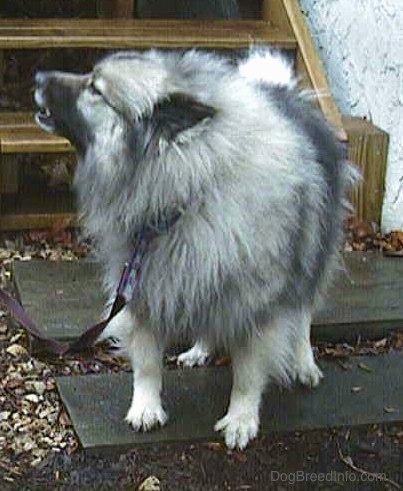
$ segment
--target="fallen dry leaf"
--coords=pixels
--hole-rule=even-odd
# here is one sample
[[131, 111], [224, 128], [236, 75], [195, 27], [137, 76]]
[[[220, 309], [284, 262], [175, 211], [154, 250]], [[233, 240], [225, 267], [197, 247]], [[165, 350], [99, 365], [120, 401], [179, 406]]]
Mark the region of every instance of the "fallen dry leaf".
[[378, 340], [374, 342], [374, 348], [378, 349], [381, 348], [385, 347], [387, 344], [387, 338], [383, 338], [383, 339]]
[[220, 367], [221, 366], [227, 366], [231, 364], [231, 358], [227, 356], [222, 356], [214, 360], [214, 366]]
[[39, 398], [41, 397], [36, 394], [28, 394], [24, 396], [24, 399], [35, 404], [39, 403], [41, 399]]
[[63, 409], [60, 413], [58, 421], [62, 426], [66, 427], [71, 425], [71, 421], [66, 411], [64, 410]]
[[138, 491], [160, 491], [160, 483], [159, 479], [155, 476], [150, 476], [144, 480], [140, 485], [138, 488]]
[[397, 333], [396, 334], [395, 346], [398, 350], [399, 349], [403, 348], [403, 332], [399, 332]]
[[26, 391], [33, 392], [39, 395], [43, 395], [46, 390], [46, 384], [42, 381], [26, 381], [25, 384]]
[[245, 453], [238, 451], [234, 451], [232, 455], [234, 460], [240, 463], [246, 463], [248, 460], [247, 456]]
[[395, 407], [389, 406], [385, 406], [384, 408], [384, 412], [387, 413], [394, 413], [399, 412], [399, 409]]
[[221, 451], [225, 448], [223, 443], [219, 442], [207, 442], [203, 444], [205, 445], [204, 446], [210, 450], [215, 451]]
[[373, 370], [373, 369], [364, 363], [363, 362], [359, 362], [357, 366], [362, 370], [369, 373], [374, 371]]
[[11, 355], [15, 357], [18, 357], [27, 354], [27, 350], [21, 345], [17, 344], [13, 344], [6, 348], [6, 352]]

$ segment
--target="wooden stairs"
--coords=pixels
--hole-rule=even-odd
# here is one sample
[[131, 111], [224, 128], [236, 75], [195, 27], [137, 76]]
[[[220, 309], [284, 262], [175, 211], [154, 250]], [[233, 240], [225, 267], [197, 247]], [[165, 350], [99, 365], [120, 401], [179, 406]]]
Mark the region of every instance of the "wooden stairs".
[[[341, 139], [347, 141], [350, 156], [361, 169], [365, 181], [351, 196], [359, 218], [379, 222], [383, 197], [383, 186], [388, 146], [388, 136], [370, 123], [356, 118], [342, 117], [330, 92], [327, 78], [297, 0], [263, 0], [260, 20], [208, 21], [178, 20], [143, 20], [128, 18], [134, 7], [134, 0], [109, 0], [108, 12], [117, 17], [97, 19], [0, 19], [0, 77], [2, 60], [6, 50], [51, 50], [73, 48], [136, 49], [155, 47], [167, 49], [196, 47], [204, 49], [231, 50], [247, 49], [252, 45], [268, 45], [290, 52], [294, 60], [301, 87], [311, 89], [322, 96], [317, 100], [320, 108], [337, 130]], [[63, 138], [46, 134], [35, 125], [32, 112], [20, 113], [0, 112], [0, 230], [6, 230], [49, 227], [61, 221], [74, 222], [75, 213], [73, 208], [64, 209], [48, 200], [28, 196], [20, 189], [18, 156], [25, 154], [59, 154], [75, 152], [69, 142]]]

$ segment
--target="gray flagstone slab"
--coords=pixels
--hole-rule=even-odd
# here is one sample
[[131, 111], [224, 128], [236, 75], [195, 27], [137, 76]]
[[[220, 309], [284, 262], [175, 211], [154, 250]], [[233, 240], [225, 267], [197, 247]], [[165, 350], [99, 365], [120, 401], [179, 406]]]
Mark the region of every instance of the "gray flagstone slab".
[[[122, 451], [138, 445], [187, 441], [220, 440], [220, 436], [213, 431], [214, 423], [224, 414], [228, 401], [231, 383], [231, 376], [229, 367], [164, 370], [164, 403], [170, 417], [166, 426], [147, 433], [135, 433], [123, 420], [129, 406], [131, 395], [131, 373], [57, 377], [57, 385], [82, 446], [89, 451]], [[398, 421], [403, 421], [403, 354], [398, 351], [382, 355], [353, 357], [349, 361], [351, 368], [347, 371], [336, 362], [327, 361], [320, 364], [326, 376], [318, 388], [312, 390], [299, 386], [291, 390], [281, 390], [272, 386], [265, 395], [261, 413], [261, 434], [267, 435], [274, 431], [297, 431]], [[365, 370], [358, 367], [364, 363]]]
[[[321, 310], [315, 315], [312, 329], [313, 339], [321, 341], [341, 341], [354, 340], [359, 336], [371, 338], [384, 335], [389, 329], [403, 329], [403, 259], [386, 257], [375, 253], [350, 253], [345, 255], [346, 272], [340, 274], [337, 281], [331, 290]], [[101, 292], [97, 263], [85, 260], [70, 262], [56, 262], [42, 261], [16, 262], [14, 266], [15, 281], [21, 301], [31, 318], [53, 338], [63, 341], [74, 339], [88, 327], [97, 321], [102, 311], [103, 299]]]

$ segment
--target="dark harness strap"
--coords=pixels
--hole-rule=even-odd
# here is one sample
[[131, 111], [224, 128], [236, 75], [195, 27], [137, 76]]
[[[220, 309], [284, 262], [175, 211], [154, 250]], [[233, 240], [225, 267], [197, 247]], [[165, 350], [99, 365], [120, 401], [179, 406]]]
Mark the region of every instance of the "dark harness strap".
[[156, 237], [162, 233], [167, 232], [178, 219], [181, 214], [177, 213], [169, 219], [166, 219], [162, 222], [154, 226], [144, 227], [138, 236], [137, 242], [130, 260], [125, 264], [122, 272], [111, 309], [107, 318], [87, 328], [79, 338], [70, 343], [62, 343], [48, 337], [44, 331], [37, 326], [30, 318], [20, 303], [9, 293], [3, 289], [0, 289], [0, 301], [6, 305], [12, 315], [38, 342], [39, 346], [42, 351], [49, 352], [61, 356], [74, 352], [80, 351], [93, 345], [96, 340], [104, 330], [109, 322], [121, 311], [126, 304], [128, 300], [132, 300], [138, 293], [142, 270], [142, 263], [151, 241]]

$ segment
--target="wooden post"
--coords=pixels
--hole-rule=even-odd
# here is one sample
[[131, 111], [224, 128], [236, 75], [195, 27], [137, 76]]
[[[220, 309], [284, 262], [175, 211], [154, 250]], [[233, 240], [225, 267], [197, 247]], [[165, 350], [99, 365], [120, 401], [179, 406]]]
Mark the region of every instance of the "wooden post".
[[318, 103], [322, 111], [338, 131], [339, 137], [344, 141], [348, 141], [348, 151], [349, 157], [357, 166], [362, 174], [363, 179], [350, 195], [357, 217], [361, 220], [374, 222], [380, 225], [384, 193], [384, 183], [387, 163], [389, 139], [388, 134], [367, 121], [358, 118], [346, 117], [342, 116], [338, 109], [332, 96], [324, 68], [321, 62], [305, 19], [300, 9], [298, 0], [263, 0], [263, 19], [269, 22], [285, 32], [294, 35], [297, 41], [296, 70], [303, 86], [312, 88], [320, 96]]
[[357, 165], [362, 175], [362, 180], [352, 193], [351, 198], [355, 213], [359, 220], [373, 222], [380, 225], [384, 195], [384, 185], [387, 163], [389, 140], [388, 134], [371, 123], [360, 118], [349, 117], [343, 116], [343, 124], [348, 136], [349, 143], [348, 150], [350, 160]]
[[4, 82], [5, 64], [5, 59], [4, 50], [0, 49], [0, 87], [3, 86]]
[[296, 71], [301, 80], [302, 87], [312, 88], [319, 97], [318, 104], [322, 111], [337, 130], [341, 140], [347, 140], [347, 136], [343, 127], [341, 114], [332, 96], [330, 88], [323, 65], [318, 54], [307, 24], [300, 8], [298, 0], [264, 0], [263, 5], [263, 18], [286, 32], [294, 34], [298, 46], [296, 56]]
[[0, 173], [1, 177], [0, 188], [0, 194], [12, 193], [16, 193], [18, 190], [18, 168], [17, 155], [3, 154], [1, 157], [1, 162]]
[[293, 30], [283, 5], [282, 0], [263, 0], [262, 5], [262, 19], [269, 22], [288, 34], [293, 34]]

